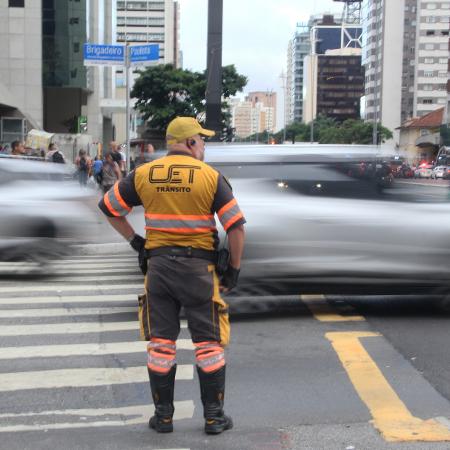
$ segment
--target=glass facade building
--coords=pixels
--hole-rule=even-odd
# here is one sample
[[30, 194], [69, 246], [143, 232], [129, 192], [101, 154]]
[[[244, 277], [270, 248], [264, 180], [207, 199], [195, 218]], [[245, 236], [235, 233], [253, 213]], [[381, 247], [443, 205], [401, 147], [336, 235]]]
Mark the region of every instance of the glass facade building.
[[86, 69], [83, 64], [83, 45], [87, 40], [87, 0], [70, 1], [52, 0], [42, 0], [42, 7], [43, 55], [43, 87], [71, 87], [86, 88]]

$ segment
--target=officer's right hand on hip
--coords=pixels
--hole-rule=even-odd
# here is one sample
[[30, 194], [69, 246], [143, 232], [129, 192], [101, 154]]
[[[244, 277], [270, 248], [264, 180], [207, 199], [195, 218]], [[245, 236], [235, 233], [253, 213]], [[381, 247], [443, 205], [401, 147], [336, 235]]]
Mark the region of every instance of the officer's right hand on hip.
[[240, 270], [235, 268], [229, 264], [224, 274], [221, 276], [220, 281], [220, 290], [225, 293], [229, 292], [232, 289], [237, 286]]
[[136, 252], [140, 252], [145, 246], [146, 240], [145, 238], [137, 234], [134, 234], [133, 238], [129, 241], [130, 245]]

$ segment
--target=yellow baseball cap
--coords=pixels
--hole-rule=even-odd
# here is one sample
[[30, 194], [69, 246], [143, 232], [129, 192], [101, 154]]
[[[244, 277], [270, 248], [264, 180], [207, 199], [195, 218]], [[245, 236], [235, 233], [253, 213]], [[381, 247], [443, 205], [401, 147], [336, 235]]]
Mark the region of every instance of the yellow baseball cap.
[[196, 119], [192, 117], [177, 117], [170, 122], [167, 128], [166, 135], [166, 139], [168, 144], [174, 144], [182, 141], [186, 139], [194, 136], [198, 134], [208, 136], [214, 136], [215, 132], [212, 130], [204, 129]]

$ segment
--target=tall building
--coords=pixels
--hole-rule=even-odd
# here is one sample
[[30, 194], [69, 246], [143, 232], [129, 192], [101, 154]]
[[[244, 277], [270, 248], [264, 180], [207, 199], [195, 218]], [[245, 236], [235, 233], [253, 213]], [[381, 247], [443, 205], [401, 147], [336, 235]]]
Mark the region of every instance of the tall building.
[[247, 95], [244, 102], [238, 99], [233, 99], [230, 103], [230, 108], [232, 116], [232, 126], [235, 130], [235, 136], [239, 138], [245, 138], [254, 134], [267, 132], [274, 133], [276, 128], [276, 108], [277, 102], [276, 93], [271, 91], [265, 92], [252, 92]]
[[87, 132], [97, 141], [109, 140], [112, 136], [112, 125], [111, 116], [104, 104], [105, 100], [112, 98], [113, 85], [111, 68], [98, 67], [86, 69], [83, 64], [83, 44], [87, 42], [108, 44], [114, 42], [113, 29], [115, 11], [112, 7], [113, 2], [106, 0], [83, 0], [66, 2], [54, 0], [29, 0], [23, 1], [10, 0], [0, 2], [0, 111], [1, 129], [0, 142], [10, 142], [14, 137], [23, 139], [29, 128], [43, 129], [53, 133], [75, 133], [81, 116], [87, 118]]
[[277, 96], [275, 92], [271, 91], [257, 91], [257, 92], [249, 92], [245, 100], [250, 102], [254, 108], [258, 107], [259, 103], [264, 109], [265, 121], [263, 126], [263, 130], [267, 130], [271, 132], [274, 132], [276, 128], [276, 124]]
[[[25, 9], [24, 2], [16, 2], [4, 1], [0, 2], [0, 139], [0, 143], [8, 143], [17, 139], [23, 139], [27, 131], [31, 128], [43, 128], [42, 72], [42, 15], [41, 0], [27, 0]], [[12, 6], [15, 2], [16, 6]]]
[[335, 50], [328, 50], [325, 55], [314, 54], [305, 57], [305, 87], [304, 110], [304, 121], [307, 123], [319, 116], [332, 118], [339, 122], [349, 119], [360, 119], [361, 99], [364, 94], [364, 69], [361, 64], [361, 49], [356, 48], [344, 48]]
[[433, 2], [421, 0], [418, 2], [417, 39], [417, 50], [415, 63], [416, 71], [415, 94], [413, 116], [420, 117], [446, 105], [447, 101], [447, 86], [449, 75], [449, 49], [450, 1]]
[[365, 66], [366, 85], [365, 94], [365, 118], [371, 121], [375, 120], [394, 131], [394, 141], [399, 142], [398, 129], [404, 121], [413, 117], [421, 117], [447, 104], [447, 95], [450, 7], [450, 1], [408, 0], [363, 0], [363, 25], [364, 29], [363, 62]]
[[123, 43], [136, 44], [155, 43], [159, 44], [160, 50], [160, 62], [173, 64], [178, 67], [180, 54], [179, 43], [179, 3], [173, 0], [154, 0], [146, 1], [124, 0], [117, 2], [117, 43]]
[[288, 66], [287, 71], [290, 82], [290, 85], [287, 89], [291, 96], [288, 98], [289, 104], [288, 116], [286, 122], [288, 124], [294, 121], [301, 121], [303, 118], [303, 95], [304, 59], [310, 52], [310, 32], [308, 26], [304, 24], [297, 24], [297, 30], [293, 38], [289, 43], [288, 48]]
[[[159, 45], [159, 64], [172, 64], [176, 67], [181, 67], [180, 34], [180, 7], [178, 2], [173, 0], [149, 0], [145, 1], [127, 0], [118, 0], [117, 5], [117, 40], [118, 44], [140, 45], [151, 43]], [[123, 69], [117, 69], [116, 74], [116, 108], [114, 116], [115, 139], [122, 144], [126, 139], [126, 127], [125, 104], [126, 99], [125, 76]], [[131, 127], [130, 134], [131, 140], [138, 137], [138, 126], [143, 123], [138, 113], [132, 110], [131, 115]], [[132, 73], [130, 78], [132, 85], [137, 74]]]
[[361, 48], [362, 44], [361, 36], [362, 34], [362, 29], [360, 24], [353, 21], [350, 23], [345, 22], [340, 15], [324, 14], [311, 16], [307, 24], [298, 24], [296, 32], [288, 47], [288, 72], [291, 75], [290, 100], [287, 123], [294, 121], [305, 121], [305, 116], [304, 97], [306, 95], [304, 81], [306, 75], [304, 63], [307, 56], [311, 54], [324, 54], [329, 50], [333, 50], [343, 48]]

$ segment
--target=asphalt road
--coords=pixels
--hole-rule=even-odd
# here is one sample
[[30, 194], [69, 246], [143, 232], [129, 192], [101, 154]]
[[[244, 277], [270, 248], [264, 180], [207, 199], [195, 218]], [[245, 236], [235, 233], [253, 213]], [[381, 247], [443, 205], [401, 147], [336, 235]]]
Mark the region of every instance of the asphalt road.
[[227, 352], [228, 362], [226, 410], [234, 419], [236, 428], [219, 436], [209, 437], [202, 433], [203, 421], [193, 357], [187, 329], [183, 327], [179, 341], [175, 433], [160, 436], [147, 428], [151, 403], [146, 371], [145, 343], [140, 341], [136, 316], [136, 295], [141, 292], [142, 278], [135, 269], [134, 255], [128, 253], [109, 257], [92, 255], [72, 257], [59, 263], [48, 278], [36, 280], [1, 280], [0, 288], [0, 449], [24, 449], [263, 449], [450, 449], [450, 381], [449, 316], [436, 309], [427, 298], [315, 296], [302, 295], [230, 298], [232, 318], [232, 342]]

